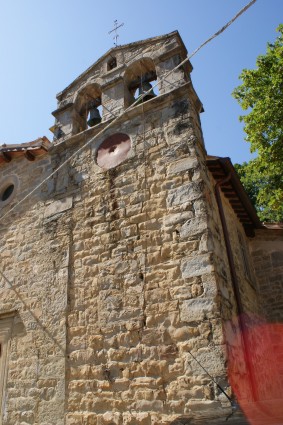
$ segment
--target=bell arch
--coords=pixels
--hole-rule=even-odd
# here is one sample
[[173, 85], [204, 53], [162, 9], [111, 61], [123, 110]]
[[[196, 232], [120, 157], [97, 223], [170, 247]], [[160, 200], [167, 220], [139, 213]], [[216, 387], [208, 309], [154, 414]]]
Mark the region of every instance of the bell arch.
[[[152, 88], [152, 83], [157, 83], [157, 77], [156, 68], [153, 60], [148, 57], [144, 57], [144, 58], [137, 60], [127, 67], [124, 75], [125, 91], [125, 107], [127, 107], [133, 103], [140, 96], [145, 92], [149, 91], [148, 95], [147, 95], [140, 101], [146, 101], [156, 96], [154, 92]], [[157, 86], [154, 90], [158, 91]]]
[[73, 134], [76, 134], [80, 132], [101, 122], [101, 96], [102, 94], [100, 86], [96, 83], [92, 83], [84, 87], [78, 92], [74, 102], [75, 108], [75, 115], [73, 129]]

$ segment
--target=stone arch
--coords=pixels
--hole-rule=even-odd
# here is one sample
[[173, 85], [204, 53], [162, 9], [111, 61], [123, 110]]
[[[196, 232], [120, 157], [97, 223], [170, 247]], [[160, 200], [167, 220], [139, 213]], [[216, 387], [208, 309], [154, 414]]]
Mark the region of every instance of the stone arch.
[[[157, 81], [157, 76], [155, 64], [153, 60], [149, 57], [145, 57], [135, 61], [128, 66], [124, 74], [125, 94], [125, 106], [127, 107], [135, 101], [135, 94], [136, 90], [140, 88], [144, 83], [149, 83]], [[143, 101], [149, 100], [148, 98]], [[155, 95], [149, 96], [154, 97]]]
[[[76, 134], [88, 128], [88, 124], [87, 122], [90, 109], [94, 107], [97, 108], [101, 107], [101, 96], [102, 94], [100, 86], [96, 83], [92, 83], [85, 86], [78, 92], [74, 101], [75, 117], [74, 119], [73, 134]], [[100, 109], [99, 113], [100, 115], [101, 111]]]

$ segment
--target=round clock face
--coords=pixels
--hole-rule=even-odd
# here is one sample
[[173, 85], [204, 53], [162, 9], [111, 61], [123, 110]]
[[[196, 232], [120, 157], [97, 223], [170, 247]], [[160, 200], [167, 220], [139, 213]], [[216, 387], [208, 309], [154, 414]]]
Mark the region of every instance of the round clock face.
[[129, 136], [126, 134], [121, 133], [117, 133], [110, 136], [102, 142], [98, 149], [97, 154], [97, 162], [98, 166], [105, 170], [112, 168], [118, 165], [122, 162], [127, 159], [128, 153], [131, 148], [131, 142]]

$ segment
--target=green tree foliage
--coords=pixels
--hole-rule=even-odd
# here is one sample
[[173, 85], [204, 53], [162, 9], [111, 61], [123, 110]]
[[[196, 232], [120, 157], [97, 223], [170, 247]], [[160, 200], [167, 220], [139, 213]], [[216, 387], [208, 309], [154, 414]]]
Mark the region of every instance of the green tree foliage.
[[244, 69], [240, 76], [242, 84], [235, 89], [233, 94], [243, 109], [249, 112], [245, 115], [241, 116], [240, 120], [244, 122], [244, 129], [246, 133], [245, 140], [249, 142], [251, 151], [256, 153], [257, 157], [248, 163], [237, 164], [236, 168], [245, 187], [258, 212], [260, 219], [264, 221], [283, 221], [283, 175], [282, 171], [283, 159], [283, 24], [278, 27], [279, 35], [273, 44], [268, 43], [266, 54], [258, 56], [256, 63], [256, 69], [250, 70]]

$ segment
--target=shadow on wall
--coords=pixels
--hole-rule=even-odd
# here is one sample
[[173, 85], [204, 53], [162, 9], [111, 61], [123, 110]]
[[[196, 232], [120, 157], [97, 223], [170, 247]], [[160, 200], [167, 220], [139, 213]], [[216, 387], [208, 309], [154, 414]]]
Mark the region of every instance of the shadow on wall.
[[209, 416], [200, 418], [199, 419], [193, 418], [189, 418], [179, 417], [169, 424], [172, 425], [230, 425], [249, 425], [249, 423], [245, 418], [241, 412], [240, 411], [229, 415], [228, 417], [223, 415], [222, 416], [214, 417]]

